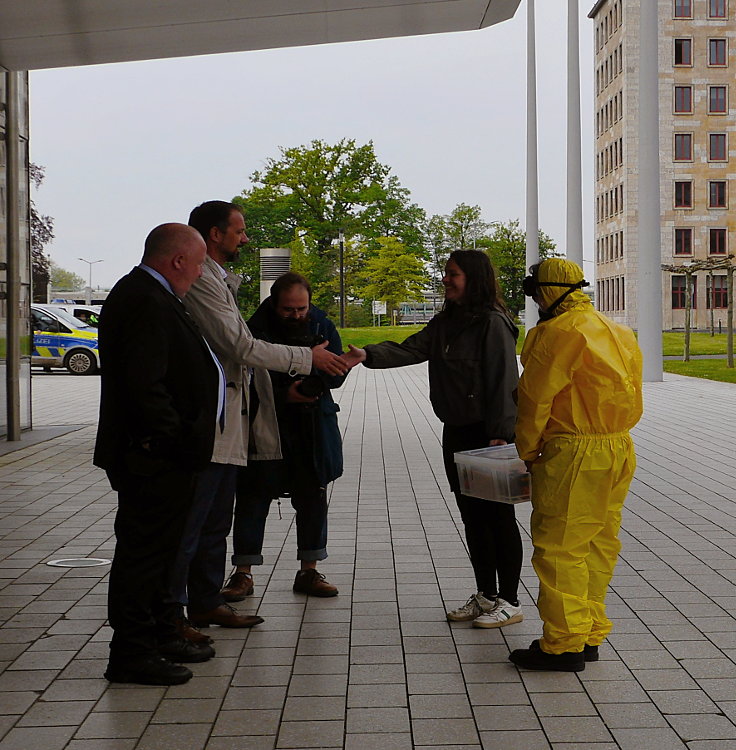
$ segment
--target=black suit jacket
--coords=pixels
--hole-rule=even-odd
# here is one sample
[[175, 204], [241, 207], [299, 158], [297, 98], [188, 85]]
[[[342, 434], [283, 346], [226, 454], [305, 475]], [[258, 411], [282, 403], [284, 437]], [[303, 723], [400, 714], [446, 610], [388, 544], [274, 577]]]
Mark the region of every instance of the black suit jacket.
[[216, 427], [219, 373], [202, 335], [180, 301], [147, 272], [135, 267], [128, 275], [119, 280], [105, 301], [99, 323], [99, 343], [101, 363], [101, 404], [94, 463], [112, 474], [130, 473], [148, 476], [178, 468], [195, 471], [207, 465], [211, 458]]

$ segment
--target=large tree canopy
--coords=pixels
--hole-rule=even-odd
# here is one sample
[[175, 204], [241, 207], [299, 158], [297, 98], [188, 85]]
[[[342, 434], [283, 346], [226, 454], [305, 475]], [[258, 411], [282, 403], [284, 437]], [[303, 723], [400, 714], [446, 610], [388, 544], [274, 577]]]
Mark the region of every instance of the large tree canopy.
[[377, 160], [372, 141], [359, 147], [353, 139], [343, 139], [332, 146], [321, 140], [314, 140], [308, 145], [281, 149], [281, 158], [268, 158], [264, 169], [253, 172], [250, 178], [253, 186], [235, 200], [245, 211], [252, 244], [257, 247], [286, 246], [294, 240], [300, 231], [308, 235], [319, 255], [328, 255], [341, 230], [348, 236], [358, 236], [374, 240], [380, 236], [396, 236], [405, 242], [416, 246], [420, 241], [419, 225], [424, 219], [423, 211], [409, 200], [409, 191], [402, 187], [390, 168]]
[[[425, 253], [421, 226], [425, 220], [424, 211], [410, 200], [409, 190], [404, 188], [388, 166], [378, 162], [372, 142], [359, 146], [351, 139], [344, 139], [333, 145], [317, 139], [303, 146], [281, 149], [280, 157], [268, 159], [263, 170], [255, 171], [250, 178], [253, 186], [233, 200], [244, 209], [251, 251], [266, 247], [289, 247], [292, 251], [292, 267], [308, 277], [313, 286], [315, 303], [334, 315], [338, 290], [337, 278], [339, 271], [337, 240], [342, 231], [345, 241], [346, 288], [348, 297], [361, 297], [366, 282], [364, 264], [380, 250], [382, 237], [396, 237], [406, 253], [423, 262]], [[245, 254], [235, 270], [246, 278], [257, 271], [257, 256]], [[257, 291], [252, 284], [242, 288], [241, 305], [246, 310], [252, 310], [257, 302]]]

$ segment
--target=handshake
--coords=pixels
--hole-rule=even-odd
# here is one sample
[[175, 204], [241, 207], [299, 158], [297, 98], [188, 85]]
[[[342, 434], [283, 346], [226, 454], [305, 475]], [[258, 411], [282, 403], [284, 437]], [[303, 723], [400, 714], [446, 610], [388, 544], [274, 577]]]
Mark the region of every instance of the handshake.
[[311, 348], [313, 359], [313, 366], [317, 369], [329, 375], [344, 375], [351, 369], [358, 364], [362, 363], [366, 358], [366, 353], [364, 349], [349, 345], [349, 351], [339, 355], [334, 354], [326, 349], [328, 342], [325, 341]]

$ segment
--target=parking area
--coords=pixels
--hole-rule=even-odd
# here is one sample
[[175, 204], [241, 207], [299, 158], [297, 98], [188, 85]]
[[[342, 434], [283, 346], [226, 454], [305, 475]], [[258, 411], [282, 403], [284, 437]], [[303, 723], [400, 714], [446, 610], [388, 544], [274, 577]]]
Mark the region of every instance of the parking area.
[[307, 599], [292, 592], [296, 545], [292, 511], [288, 503], [273, 506], [267, 529], [265, 565], [255, 573], [256, 594], [238, 607], [266, 619], [250, 632], [212, 628], [217, 657], [193, 668], [196, 677], [188, 684], [171, 688], [109, 685], [103, 678], [109, 632], [105, 622], [106, 567], [61, 569], [45, 563], [65, 557], [111, 558], [115, 499], [103, 473], [91, 465], [100, 378], [34, 373], [34, 425], [51, 438], [0, 456], [0, 750], [38, 748], [46, 750], [257, 750], [290, 748], [506, 750], [642, 748], [708, 750], [736, 748], [736, 420], [736, 386], [673, 376], [645, 387], [646, 415], [635, 432], [639, 466], [626, 507], [622, 533], [623, 549], [609, 602], [615, 628], [598, 661], [579, 674], [520, 672], [506, 660], [509, 649], [526, 646], [541, 631], [534, 607], [535, 577], [529, 561], [528, 505], [517, 506], [525, 544], [524, 622], [501, 630], [480, 630], [444, 621], [445, 608], [462, 603], [474, 589], [457, 510], [446, 486], [439, 445], [440, 427], [428, 403], [424, 365], [388, 371], [355, 370], [338, 393], [347, 471], [331, 491], [329, 553], [322, 570], [341, 591], [335, 599]]

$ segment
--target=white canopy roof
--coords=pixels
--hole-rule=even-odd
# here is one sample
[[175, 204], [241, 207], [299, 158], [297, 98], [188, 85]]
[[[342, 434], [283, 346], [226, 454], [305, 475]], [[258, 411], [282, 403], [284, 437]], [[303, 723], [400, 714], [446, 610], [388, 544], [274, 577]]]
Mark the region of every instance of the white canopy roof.
[[8, 70], [26, 70], [229, 52], [479, 29], [512, 18], [521, 0], [1, 0], [0, 5], [0, 66]]

